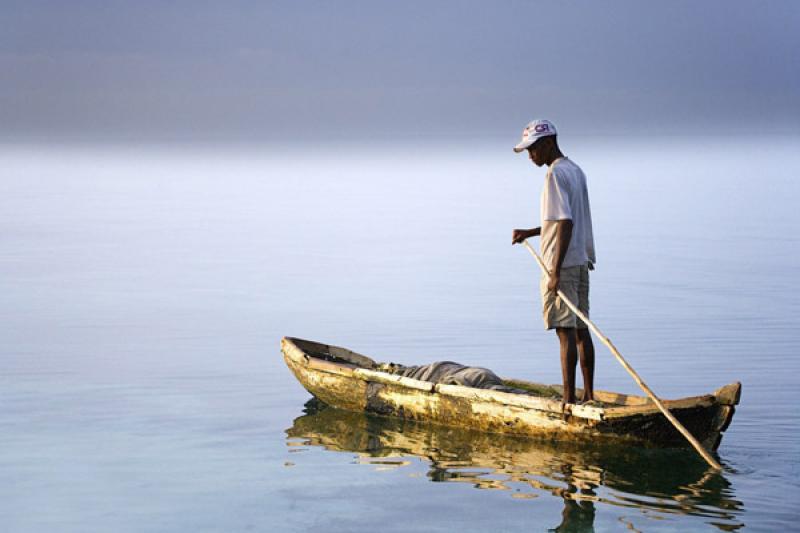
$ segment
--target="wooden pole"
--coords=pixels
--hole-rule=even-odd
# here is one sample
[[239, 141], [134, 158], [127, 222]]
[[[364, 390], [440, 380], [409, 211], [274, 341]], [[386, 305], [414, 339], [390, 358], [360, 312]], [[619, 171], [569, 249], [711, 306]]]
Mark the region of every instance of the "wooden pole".
[[[591, 330], [611, 351], [615, 357], [664, 415], [706, 461], [712, 467], [718, 470], [722, 470], [721, 466], [709, 453], [663, 404], [654, 393], [644, 382], [633, 368], [627, 362], [612, 343], [589, 318], [584, 315], [564, 294], [560, 289], [556, 293], [562, 300]], [[525, 246], [535, 258], [543, 271], [549, 277], [549, 271], [540, 256], [527, 241], [522, 241]]]

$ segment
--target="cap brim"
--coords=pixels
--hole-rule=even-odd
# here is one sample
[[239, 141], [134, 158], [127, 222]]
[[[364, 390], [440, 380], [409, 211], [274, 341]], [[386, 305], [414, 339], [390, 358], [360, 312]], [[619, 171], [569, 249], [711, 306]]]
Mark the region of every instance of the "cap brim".
[[520, 153], [524, 151], [533, 144], [538, 139], [534, 139], [534, 140], [525, 141], [520, 143], [513, 148], [514, 153]]

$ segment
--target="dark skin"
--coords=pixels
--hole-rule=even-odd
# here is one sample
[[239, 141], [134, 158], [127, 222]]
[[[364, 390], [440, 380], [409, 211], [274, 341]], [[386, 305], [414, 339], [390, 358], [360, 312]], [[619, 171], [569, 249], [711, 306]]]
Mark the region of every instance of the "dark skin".
[[[590, 333], [586, 328], [555, 328], [559, 340], [563, 385], [563, 396], [562, 405], [576, 403], [575, 386], [576, 366], [579, 359], [584, 385], [583, 402], [593, 401], [594, 349]], [[572, 235], [573, 224], [571, 220], [560, 220], [556, 222], [555, 256], [555, 264], [550, 266], [548, 290], [556, 293], [559, 286], [561, 269]], [[540, 139], [528, 148], [529, 159], [538, 167], [549, 166], [556, 160], [564, 156], [560, 150], [555, 136], [547, 136]], [[512, 233], [512, 244], [521, 243], [530, 237], [541, 236], [541, 227], [527, 229], [514, 229]]]

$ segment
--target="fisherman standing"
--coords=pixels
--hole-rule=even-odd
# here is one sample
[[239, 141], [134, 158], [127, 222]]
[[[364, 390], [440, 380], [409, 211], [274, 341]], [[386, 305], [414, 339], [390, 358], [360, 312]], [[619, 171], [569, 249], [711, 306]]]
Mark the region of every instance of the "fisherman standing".
[[589, 270], [593, 270], [596, 261], [586, 177], [580, 167], [563, 155], [558, 146], [556, 127], [549, 120], [534, 120], [524, 128], [521, 142], [514, 147], [515, 152], [520, 153], [527, 150], [530, 160], [538, 167], [547, 166], [540, 204], [541, 226], [530, 229], [513, 229], [512, 244], [521, 243], [530, 237], [541, 236], [541, 251], [544, 263], [549, 268], [549, 277], [543, 274], [540, 285], [546, 329], [555, 329], [559, 340], [563, 383], [563, 404], [575, 403], [575, 383], [576, 365], [579, 358], [584, 385], [583, 402], [593, 401], [594, 349], [588, 326], [572, 312], [556, 293], [560, 289], [588, 318], [589, 314]]

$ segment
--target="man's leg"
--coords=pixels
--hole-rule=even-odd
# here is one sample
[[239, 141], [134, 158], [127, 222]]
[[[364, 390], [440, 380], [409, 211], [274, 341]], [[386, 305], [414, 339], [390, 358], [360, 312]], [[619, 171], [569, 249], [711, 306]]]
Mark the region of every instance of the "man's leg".
[[582, 400], [584, 402], [593, 400], [593, 385], [595, 360], [593, 343], [589, 329], [579, 328], [576, 329], [577, 345], [580, 361], [581, 370], [583, 378], [584, 392]]
[[575, 386], [576, 366], [578, 357], [577, 353], [575, 328], [555, 328], [560, 342], [560, 349], [563, 384], [563, 392], [562, 405], [568, 403], [575, 403]]

